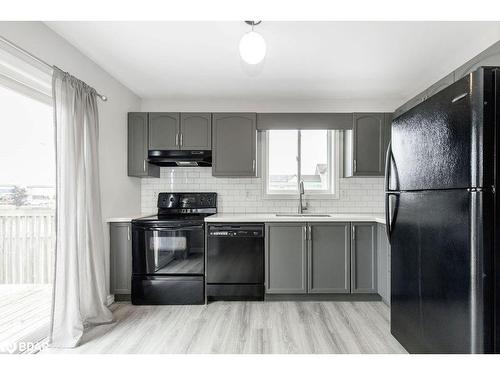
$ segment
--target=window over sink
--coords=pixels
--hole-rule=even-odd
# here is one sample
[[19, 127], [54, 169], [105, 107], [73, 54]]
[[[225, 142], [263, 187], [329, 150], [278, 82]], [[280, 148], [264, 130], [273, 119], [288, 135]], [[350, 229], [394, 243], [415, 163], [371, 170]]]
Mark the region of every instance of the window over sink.
[[264, 182], [264, 194], [267, 198], [284, 199], [296, 198], [299, 192], [299, 182], [303, 180], [306, 197], [314, 199], [338, 198], [339, 160], [339, 131], [331, 130], [267, 130], [264, 135], [264, 167], [263, 172]]

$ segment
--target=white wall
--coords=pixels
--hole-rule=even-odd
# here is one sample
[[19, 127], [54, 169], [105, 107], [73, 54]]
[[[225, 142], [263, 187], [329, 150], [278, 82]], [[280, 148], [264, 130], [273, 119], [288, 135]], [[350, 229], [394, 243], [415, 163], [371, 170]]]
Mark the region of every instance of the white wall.
[[[100, 122], [100, 142], [99, 146], [101, 174], [102, 204], [103, 218], [138, 214], [140, 210], [140, 183], [139, 179], [127, 177], [127, 112], [140, 110], [140, 98], [57, 34], [41, 22], [0, 22], [0, 35], [15, 43], [29, 52], [49, 63], [57, 66], [84, 81], [109, 98], [107, 102], [98, 101]], [[103, 224], [105, 229], [106, 259], [108, 259], [109, 245], [107, 225]]]

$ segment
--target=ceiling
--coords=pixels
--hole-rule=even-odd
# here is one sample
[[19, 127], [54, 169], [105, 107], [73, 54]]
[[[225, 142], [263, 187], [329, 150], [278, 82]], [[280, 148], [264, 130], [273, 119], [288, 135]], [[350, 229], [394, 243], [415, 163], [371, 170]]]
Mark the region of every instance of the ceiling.
[[265, 37], [268, 49], [264, 64], [252, 72], [240, 59], [238, 49], [239, 38], [250, 28], [242, 22], [134, 22], [64, 22], [46, 22], [52, 29], [70, 42], [104, 69], [143, 99], [164, 99], [187, 100], [211, 99], [266, 100], [326, 100], [363, 101], [384, 98], [398, 106], [466, 61], [500, 39], [500, 22], [353, 22], [265, 21], [255, 29]]

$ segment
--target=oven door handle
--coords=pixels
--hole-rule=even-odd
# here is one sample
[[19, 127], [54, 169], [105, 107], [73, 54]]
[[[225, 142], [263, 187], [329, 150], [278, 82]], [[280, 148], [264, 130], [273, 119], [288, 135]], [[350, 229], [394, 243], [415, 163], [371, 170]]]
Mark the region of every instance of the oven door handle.
[[151, 231], [166, 232], [182, 231], [193, 230], [201, 230], [203, 229], [203, 225], [198, 225], [194, 226], [190, 226], [170, 227], [154, 227], [140, 226], [139, 228], [143, 230]]

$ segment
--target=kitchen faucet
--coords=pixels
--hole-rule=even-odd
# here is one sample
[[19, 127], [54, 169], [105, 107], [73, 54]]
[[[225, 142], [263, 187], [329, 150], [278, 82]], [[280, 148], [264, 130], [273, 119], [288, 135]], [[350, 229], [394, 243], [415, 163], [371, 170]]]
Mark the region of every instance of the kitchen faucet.
[[303, 180], [301, 180], [299, 184], [299, 205], [298, 210], [299, 214], [303, 214], [304, 211], [307, 210], [307, 203], [304, 202], [304, 195], [305, 193]]

